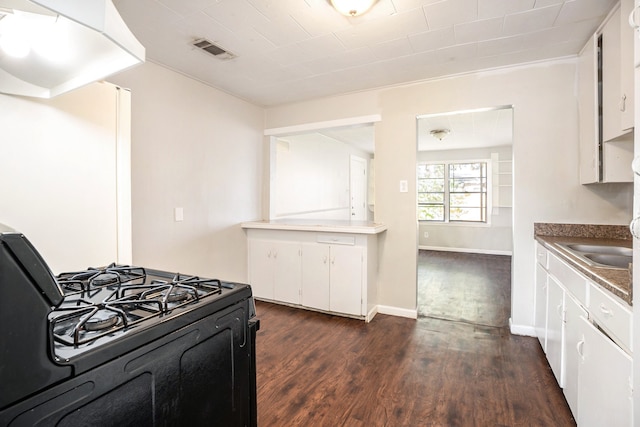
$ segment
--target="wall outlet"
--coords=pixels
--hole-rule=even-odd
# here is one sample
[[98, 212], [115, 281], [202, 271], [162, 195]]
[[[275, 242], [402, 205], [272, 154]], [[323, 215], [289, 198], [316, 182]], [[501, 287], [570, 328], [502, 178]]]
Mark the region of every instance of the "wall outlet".
[[399, 182], [400, 192], [404, 193], [408, 192], [408, 181], [404, 180], [402, 180]]

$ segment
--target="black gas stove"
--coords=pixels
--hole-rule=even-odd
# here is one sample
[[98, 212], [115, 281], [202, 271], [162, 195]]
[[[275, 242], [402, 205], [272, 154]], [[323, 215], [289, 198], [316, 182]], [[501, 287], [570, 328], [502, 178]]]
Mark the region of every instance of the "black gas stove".
[[21, 426], [203, 425], [256, 426], [255, 337], [259, 322], [251, 320], [256, 315], [249, 285], [118, 264], [53, 275], [40, 255], [22, 234], [11, 232], [0, 233], [0, 385], [0, 425]]

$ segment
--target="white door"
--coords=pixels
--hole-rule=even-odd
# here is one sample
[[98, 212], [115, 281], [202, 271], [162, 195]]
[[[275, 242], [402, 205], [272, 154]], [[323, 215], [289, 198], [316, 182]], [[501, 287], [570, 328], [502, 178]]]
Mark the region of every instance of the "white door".
[[607, 337], [595, 328], [588, 320], [581, 318], [583, 335], [581, 358], [581, 363], [579, 367], [578, 400], [578, 409], [577, 424], [581, 427], [624, 426], [632, 426], [632, 395], [630, 381], [632, 373], [632, 361], [630, 357]]
[[273, 288], [274, 279], [273, 245], [271, 241], [259, 240], [250, 239], [249, 242], [249, 282], [252, 288], [253, 295], [258, 298], [262, 298], [272, 300], [274, 299], [274, 286]]
[[564, 376], [565, 382], [565, 386], [563, 390], [568, 404], [576, 420], [578, 416], [578, 391], [580, 357], [579, 348], [581, 344], [582, 336], [582, 324], [581, 317], [586, 317], [587, 313], [577, 301], [567, 294], [565, 296], [565, 340], [564, 344], [565, 364]]
[[294, 304], [300, 304], [301, 265], [301, 252], [299, 243], [287, 242], [273, 242], [274, 280], [273, 284], [274, 294], [274, 299], [278, 301]]
[[360, 247], [335, 245], [330, 247], [330, 310], [336, 312], [355, 315], [363, 315], [362, 311], [363, 249]]
[[556, 281], [550, 277], [548, 281], [548, 298], [547, 321], [547, 358], [560, 387], [564, 387], [563, 362], [563, 345], [564, 323], [564, 291]]
[[350, 201], [351, 207], [350, 212], [352, 220], [366, 221], [367, 219], [366, 205], [367, 183], [367, 160], [356, 156], [351, 156], [350, 167]]
[[536, 264], [536, 288], [535, 311], [535, 324], [536, 334], [545, 353], [547, 352], [546, 344], [547, 314], [547, 290], [548, 288], [547, 273], [540, 264]]
[[329, 245], [313, 243], [306, 243], [302, 245], [302, 305], [308, 307], [327, 311], [330, 309], [329, 298], [329, 284], [330, 280], [329, 263]]

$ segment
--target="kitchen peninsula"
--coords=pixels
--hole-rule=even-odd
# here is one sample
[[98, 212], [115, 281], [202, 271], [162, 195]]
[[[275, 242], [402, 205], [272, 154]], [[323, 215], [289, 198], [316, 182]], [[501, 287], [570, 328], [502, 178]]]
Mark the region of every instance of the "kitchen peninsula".
[[319, 311], [362, 319], [368, 322], [376, 315], [378, 301], [377, 275], [378, 237], [387, 229], [386, 225], [363, 221], [311, 220], [288, 219], [242, 223], [241, 227], [246, 230], [248, 241], [248, 275], [254, 296], [258, 299]]

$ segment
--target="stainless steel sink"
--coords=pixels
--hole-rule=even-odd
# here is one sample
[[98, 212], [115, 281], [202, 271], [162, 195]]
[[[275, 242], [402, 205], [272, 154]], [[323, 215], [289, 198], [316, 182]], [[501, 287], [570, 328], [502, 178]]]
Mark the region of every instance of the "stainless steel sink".
[[615, 245], [602, 245], [580, 244], [557, 244], [562, 248], [584, 262], [591, 266], [616, 269], [628, 269], [629, 265], [632, 261], [632, 249], [627, 247]]
[[632, 256], [632, 249], [630, 248], [619, 246], [600, 245], [580, 244], [568, 244], [565, 245], [568, 249], [576, 251], [585, 253], [600, 254], [608, 254], [617, 255]]

